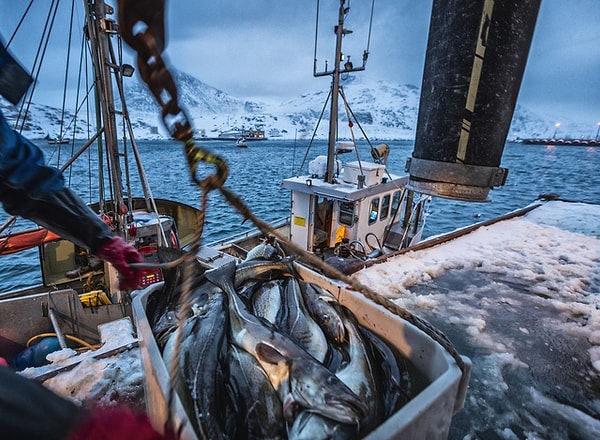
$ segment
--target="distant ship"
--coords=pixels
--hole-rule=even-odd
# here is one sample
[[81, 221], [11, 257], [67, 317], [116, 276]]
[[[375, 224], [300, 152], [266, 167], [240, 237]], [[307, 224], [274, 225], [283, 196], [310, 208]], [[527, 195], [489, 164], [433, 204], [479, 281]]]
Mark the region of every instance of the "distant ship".
[[569, 146], [600, 146], [600, 139], [567, 139], [532, 138], [528, 139], [523, 139], [522, 142], [523, 144], [536, 145], [546, 145]]
[[207, 140], [237, 141], [239, 139], [243, 138], [247, 141], [252, 141], [267, 140], [264, 130], [256, 129], [231, 129], [233, 130], [224, 131], [220, 133], [217, 137], [203, 137], [200, 139]]

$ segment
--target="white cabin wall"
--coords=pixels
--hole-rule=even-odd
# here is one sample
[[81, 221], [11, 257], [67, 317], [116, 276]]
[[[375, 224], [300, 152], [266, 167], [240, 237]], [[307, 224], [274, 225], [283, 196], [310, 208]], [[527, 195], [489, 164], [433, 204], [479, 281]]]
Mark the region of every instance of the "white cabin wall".
[[307, 251], [312, 252], [312, 239], [314, 231], [314, 210], [311, 194], [302, 193], [292, 190], [291, 205], [290, 230], [291, 240], [298, 245]]

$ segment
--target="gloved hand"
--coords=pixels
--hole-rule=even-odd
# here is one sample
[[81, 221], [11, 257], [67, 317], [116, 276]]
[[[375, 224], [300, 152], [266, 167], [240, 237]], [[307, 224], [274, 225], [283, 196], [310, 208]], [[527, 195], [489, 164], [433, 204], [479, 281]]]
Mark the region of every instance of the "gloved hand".
[[127, 243], [121, 237], [114, 237], [102, 245], [96, 253], [97, 257], [107, 261], [114, 265], [120, 275], [119, 286], [120, 290], [132, 290], [139, 287], [139, 280], [145, 271], [130, 266], [130, 263], [139, 263], [143, 262], [143, 258], [134, 247]]

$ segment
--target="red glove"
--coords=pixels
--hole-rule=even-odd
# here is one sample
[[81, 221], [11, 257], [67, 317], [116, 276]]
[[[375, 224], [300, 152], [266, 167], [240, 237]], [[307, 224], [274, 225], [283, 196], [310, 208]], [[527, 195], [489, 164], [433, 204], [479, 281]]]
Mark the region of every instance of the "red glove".
[[139, 263], [143, 262], [143, 258], [134, 247], [127, 243], [121, 237], [114, 237], [100, 247], [96, 254], [100, 258], [113, 264], [120, 274], [119, 287], [122, 290], [132, 290], [139, 287], [139, 280], [145, 271], [131, 267], [129, 263]]
[[123, 408], [107, 409], [99, 408], [95, 408], [83, 422], [72, 432], [68, 438], [70, 440], [110, 440], [114, 439], [137, 440], [175, 440], [175, 436], [169, 432], [161, 434], [153, 428], [149, 419], [145, 414], [137, 414]]

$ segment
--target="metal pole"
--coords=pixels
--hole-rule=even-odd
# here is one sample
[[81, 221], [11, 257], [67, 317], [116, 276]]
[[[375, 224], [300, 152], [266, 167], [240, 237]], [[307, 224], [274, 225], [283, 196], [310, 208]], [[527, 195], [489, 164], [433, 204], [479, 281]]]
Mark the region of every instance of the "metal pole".
[[334, 158], [335, 145], [337, 134], [338, 101], [339, 95], [340, 72], [341, 52], [344, 18], [344, 12], [345, 0], [340, 0], [339, 16], [336, 37], [336, 46], [333, 72], [332, 75], [332, 86], [329, 134], [328, 143], [327, 170], [325, 180], [328, 183], [333, 183]]
[[[92, 55], [96, 79], [97, 95], [101, 109], [104, 132], [104, 137], [107, 151], [110, 161], [110, 169], [113, 188], [114, 205], [113, 210], [119, 219], [118, 224], [123, 225], [123, 215], [120, 209], [123, 205], [122, 182], [122, 174], [120, 162], [113, 95], [113, 90], [111, 76], [111, 67], [108, 62], [109, 45], [108, 34], [111, 30], [109, 25], [111, 21], [106, 19], [107, 7], [103, 0], [85, 0], [87, 6], [94, 17], [88, 16], [88, 30], [90, 34], [90, 43], [92, 47]], [[118, 233], [124, 237], [125, 233], [120, 226]]]

